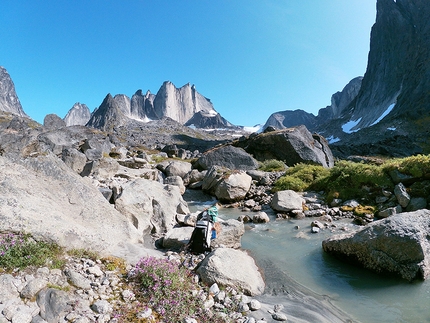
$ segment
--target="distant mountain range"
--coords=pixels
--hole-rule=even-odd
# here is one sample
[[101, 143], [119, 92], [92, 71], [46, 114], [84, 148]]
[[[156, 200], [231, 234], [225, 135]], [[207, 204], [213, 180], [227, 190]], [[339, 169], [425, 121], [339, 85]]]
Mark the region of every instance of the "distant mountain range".
[[148, 90], [144, 95], [140, 89], [130, 98], [123, 94], [118, 94], [114, 96], [108, 94], [105, 98], [102, 103], [94, 112], [90, 113], [88, 107], [77, 102], [68, 113], [64, 119], [67, 125], [84, 124], [91, 127], [107, 130], [115, 126], [122, 126], [131, 120], [129, 119], [145, 122], [152, 120], [160, 120], [167, 117], [183, 125], [194, 126], [197, 128], [217, 128], [234, 127], [232, 124], [220, 116], [215, 110], [210, 100], [201, 95], [196, 89], [194, 85], [187, 84], [178, 89], [173, 83], [167, 81], [163, 83], [156, 95], [152, 94]]
[[[363, 77], [356, 77], [347, 84], [343, 90], [332, 95], [330, 106], [320, 109], [317, 116], [301, 110], [274, 112], [266, 122], [263, 129], [268, 127], [283, 128], [305, 125], [310, 131], [316, 132], [326, 137], [334, 154], [340, 157], [352, 155], [378, 155], [403, 156], [421, 153], [430, 153], [430, 22], [430, 7], [427, 0], [378, 0], [376, 22], [372, 28], [367, 70]], [[108, 94], [98, 108], [91, 112], [85, 104], [77, 103], [70, 109], [64, 119], [66, 125], [83, 125], [108, 131], [115, 127], [124, 126], [131, 122], [141, 122], [146, 123], [151, 120], [161, 120], [169, 118], [184, 126], [212, 129], [222, 128], [243, 129], [230, 123], [215, 110], [210, 100], [198, 93], [194, 85], [187, 84], [179, 88], [169, 81], [163, 83], [156, 95], [139, 90], [130, 98], [123, 94], [112, 95]], [[0, 109], [19, 116], [26, 117], [15, 91], [13, 83], [6, 70], [0, 66]]]

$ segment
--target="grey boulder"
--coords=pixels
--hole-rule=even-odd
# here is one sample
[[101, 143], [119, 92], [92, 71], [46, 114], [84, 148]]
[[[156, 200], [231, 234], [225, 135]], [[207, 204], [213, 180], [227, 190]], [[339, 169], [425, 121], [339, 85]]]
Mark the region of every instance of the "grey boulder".
[[210, 285], [216, 283], [221, 286], [230, 286], [241, 291], [246, 294], [251, 296], [260, 295], [263, 293], [265, 287], [265, 283], [255, 262], [246, 252], [239, 250], [227, 248], [219, 248], [212, 252], [202, 261], [197, 270], [197, 272], [204, 283]]
[[428, 238], [430, 234], [430, 210], [420, 210], [413, 212], [396, 214], [384, 219], [370, 224], [359, 231], [348, 234], [333, 236], [323, 241], [322, 246], [324, 251], [350, 262], [357, 263], [361, 266], [380, 273], [394, 273], [409, 281], [416, 279], [426, 279], [430, 273], [430, 244]]
[[141, 178], [130, 182], [124, 185], [122, 193], [115, 203], [115, 208], [127, 217], [140, 232], [160, 234], [169, 231], [176, 223], [176, 219], [177, 213], [184, 214], [189, 214], [187, 203], [182, 198], [179, 187], [168, 185], [164, 185], [158, 182], [153, 181]]
[[197, 161], [195, 166], [204, 170], [208, 170], [213, 166], [218, 166], [238, 170], [253, 170], [259, 167], [258, 161], [256, 160], [242, 148], [226, 145], [228, 146], [222, 146], [218, 148], [215, 148], [204, 153]]
[[242, 200], [244, 199], [252, 184], [252, 178], [243, 171], [233, 171], [228, 169], [215, 166], [210, 168], [203, 179], [202, 189], [209, 194], [216, 196], [218, 200], [225, 202], [232, 202]]
[[271, 206], [275, 211], [284, 212], [289, 212], [297, 210], [303, 211], [303, 205], [304, 201], [302, 197], [295, 192], [291, 190], [282, 190], [284, 191], [279, 191], [275, 193], [273, 197], [271, 202]]
[[281, 160], [285, 162], [287, 166], [293, 166], [298, 163], [304, 163], [320, 165], [327, 167], [333, 167], [334, 163], [334, 158], [326, 140], [321, 136], [316, 134], [312, 135], [306, 127], [302, 125], [296, 127], [279, 130], [271, 132], [266, 132], [255, 136], [251, 136], [245, 140], [240, 140], [235, 143], [236, 146], [244, 148], [249, 153], [253, 155], [257, 160], [261, 161], [273, 159]]

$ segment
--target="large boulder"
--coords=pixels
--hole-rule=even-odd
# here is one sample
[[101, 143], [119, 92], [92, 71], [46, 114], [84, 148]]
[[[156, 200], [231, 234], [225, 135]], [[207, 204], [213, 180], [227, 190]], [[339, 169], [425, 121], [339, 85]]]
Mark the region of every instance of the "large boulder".
[[141, 236], [129, 221], [111, 206], [97, 189], [87, 180], [77, 174], [54, 155], [49, 154], [35, 158], [28, 158], [19, 163], [0, 156], [0, 212], [3, 231], [23, 231], [31, 234], [37, 239], [50, 240], [68, 249], [88, 249], [100, 252], [102, 255], [109, 254], [123, 255], [127, 245], [141, 242]]
[[253, 170], [259, 167], [258, 161], [256, 160], [249, 154], [243, 149], [229, 145], [212, 149], [204, 153], [197, 161], [195, 167], [205, 170], [207, 170], [213, 166], [219, 166], [231, 169], [240, 170]]
[[312, 135], [305, 126], [301, 125], [293, 128], [289, 128], [275, 131], [262, 133], [255, 136], [251, 136], [247, 139], [235, 141], [235, 146], [241, 147], [254, 156], [257, 160], [261, 161], [273, 159], [281, 160], [285, 162], [287, 166], [293, 166], [298, 163], [306, 163], [320, 165], [331, 168], [334, 164], [334, 159], [327, 141], [322, 137], [318, 135]]
[[323, 241], [322, 245], [324, 251], [350, 262], [356, 263], [364, 267], [380, 273], [394, 273], [409, 281], [416, 279], [426, 279], [430, 273], [430, 246], [428, 238], [430, 234], [430, 210], [420, 210], [415, 212], [396, 214], [385, 219], [369, 224], [360, 231], [347, 234], [333, 236]]
[[206, 174], [203, 180], [202, 189], [209, 194], [216, 196], [218, 200], [228, 203], [244, 199], [252, 184], [252, 178], [243, 171], [235, 171], [215, 166], [213, 166]]
[[63, 162], [73, 170], [79, 174], [83, 171], [87, 161], [86, 155], [74, 148], [69, 147], [65, 147], [62, 151], [62, 158]]
[[36, 302], [40, 309], [39, 315], [47, 322], [60, 322], [73, 308], [71, 304], [74, 300], [68, 293], [64, 291], [51, 288], [48, 288], [41, 291], [37, 294]]
[[[234, 219], [230, 219], [226, 221], [220, 221], [220, 230], [216, 238], [211, 241], [211, 247], [222, 246], [228, 248], [234, 248], [236, 249], [241, 247], [241, 238], [245, 232], [244, 224]], [[182, 227], [175, 227], [169, 230], [163, 238], [163, 247], [169, 249], [179, 249], [187, 244], [188, 244], [195, 226], [184, 226]], [[194, 220], [195, 222], [195, 217], [191, 216]], [[186, 220], [187, 216], [184, 217]]]
[[167, 176], [179, 176], [183, 178], [191, 171], [192, 167], [191, 163], [183, 161], [171, 161], [165, 169], [165, 172]]
[[163, 238], [163, 242], [162, 244], [164, 248], [169, 249], [180, 249], [186, 245], [187, 245], [194, 229], [194, 227], [186, 226], [182, 227], [175, 227], [168, 231], [164, 237]]
[[44, 124], [44, 127], [50, 130], [58, 129], [66, 126], [65, 122], [59, 116], [55, 114], [49, 114], [45, 116], [43, 126]]
[[224, 221], [220, 222], [220, 230], [216, 238], [217, 239], [212, 240], [211, 245], [214, 246], [221, 245], [228, 248], [234, 248], [236, 249], [241, 247], [241, 238], [245, 232], [244, 224], [243, 223], [233, 219], [231, 219]]
[[176, 223], [176, 219], [177, 213], [188, 214], [189, 212], [187, 204], [183, 199], [178, 186], [164, 185], [158, 182], [141, 178], [127, 183], [123, 187], [122, 195], [116, 200], [115, 205], [116, 209], [128, 217], [137, 229], [141, 232], [148, 233], [161, 234], [166, 232], [172, 228]]
[[275, 211], [284, 212], [286, 213], [299, 210], [299, 211], [303, 211], [303, 203], [305, 202], [303, 198], [295, 192], [291, 190], [282, 190], [284, 191], [279, 191], [275, 193], [273, 197], [271, 202], [271, 206]]
[[230, 286], [241, 291], [246, 294], [253, 296], [262, 294], [264, 292], [265, 284], [260, 272], [253, 258], [249, 256], [246, 252], [239, 250], [227, 248], [218, 248], [207, 256], [198, 267], [197, 272], [204, 283], [210, 286], [215, 283], [222, 286]]

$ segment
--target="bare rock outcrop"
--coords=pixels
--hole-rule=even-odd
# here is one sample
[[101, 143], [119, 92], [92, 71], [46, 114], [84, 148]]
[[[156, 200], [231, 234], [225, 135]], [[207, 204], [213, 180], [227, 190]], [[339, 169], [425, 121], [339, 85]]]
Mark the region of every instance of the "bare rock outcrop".
[[312, 135], [305, 126], [297, 126], [297, 127], [263, 133], [255, 136], [251, 136], [246, 139], [236, 141], [234, 145], [243, 148], [255, 158], [260, 161], [275, 159], [284, 161], [289, 166], [293, 166], [298, 163], [305, 163], [316, 164], [331, 168], [334, 164], [334, 159], [327, 141], [322, 137], [316, 134]]
[[221, 286], [230, 286], [244, 292], [245, 294], [253, 296], [262, 294], [264, 292], [265, 284], [263, 279], [255, 262], [246, 252], [239, 250], [227, 248], [218, 248], [207, 256], [198, 267], [197, 272], [205, 284], [210, 285], [216, 283]]
[[91, 113], [88, 107], [84, 104], [78, 102], [73, 105], [73, 106], [68, 112], [64, 118], [65, 119], [63, 119], [67, 126], [79, 125], [83, 126], [87, 124], [91, 117]]
[[430, 274], [430, 244], [428, 239], [430, 232], [430, 210], [420, 210], [415, 212], [396, 214], [380, 221], [374, 222], [366, 226], [360, 231], [342, 235], [333, 236], [323, 241], [322, 245], [324, 251], [345, 260], [380, 273], [390, 273], [398, 275], [407, 280], [411, 281], [415, 279], [426, 279]]
[[163, 117], [168, 117], [182, 124], [184, 124], [193, 117], [195, 113], [202, 111], [216, 114], [212, 104], [209, 100], [197, 92], [194, 85], [187, 84], [177, 89], [172, 82], [164, 82], [157, 94], [154, 100], [154, 112], [159, 119]]
[[66, 125], [63, 119], [61, 119], [58, 115], [54, 114], [49, 114], [45, 116], [43, 126], [44, 124], [44, 127], [50, 130], [53, 130], [61, 128], [66, 126]]
[[127, 245], [138, 244], [142, 237], [129, 221], [111, 206], [97, 189], [88, 181], [77, 174], [54, 155], [49, 154], [35, 158], [28, 158], [20, 163], [13, 162], [6, 158], [0, 156], [0, 180], [2, 184], [0, 188], [0, 210], [2, 226], [2, 230], [16, 232], [23, 231], [31, 234], [37, 238], [53, 241], [68, 249], [75, 248], [91, 249], [107, 255], [111, 254], [125, 257]]
[[228, 145], [212, 149], [204, 153], [196, 162], [194, 166], [201, 169], [206, 170], [213, 166], [218, 166], [225, 167], [230, 169], [243, 170], [256, 170], [259, 166], [258, 161], [255, 159], [242, 148], [237, 147]]
[[141, 178], [130, 182], [124, 185], [121, 196], [116, 201], [116, 209], [126, 216], [141, 234], [147, 233], [160, 234], [165, 233], [171, 229], [176, 223], [176, 218], [177, 214], [189, 214], [187, 203], [182, 198], [179, 187], [170, 185], [164, 185], [158, 182]]
[[14, 84], [8, 72], [4, 67], [0, 66], [0, 111], [4, 111], [16, 115], [23, 117], [29, 117], [25, 113], [22, 107], [18, 97], [16, 93]]

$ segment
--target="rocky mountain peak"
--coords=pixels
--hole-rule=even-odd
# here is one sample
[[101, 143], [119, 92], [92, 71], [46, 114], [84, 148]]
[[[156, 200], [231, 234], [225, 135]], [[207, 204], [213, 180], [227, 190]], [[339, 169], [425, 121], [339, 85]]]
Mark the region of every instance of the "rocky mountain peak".
[[28, 117], [24, 111], [22, 107], [18, 97], [16, 93], [14, 84], [8, 72], [4, 67], [0, 66], [0, 111], [4, 111], [20, 116], [24, 117]]
[[162, 116], [168, 117], [182, 124], [184, 124], [190, 120], [197, 112], [202, 111], [216, 115], [216, 113], [210, 100], [206, 98], [196, 91], [195, 85], [191, 86], [189, 82], [180, 88], [177, 88], [171, 81], [165, 81], [157, 93], [154, 102], [154, 111], [158, 118]]
[[73, 106], [68, 112], [64, 118], [64, 122], [65, 120], [66, 126], [81, 125], [86, 125], [86, 123], [90, 120], [91, 114], [91, 113], [87, 105], [78, 102], [73, 105]]
[[112, 130], [116, 126], [120, 126], [127, 122], [128, 116], [125, 114], [127, 101], [121, 96], [116, 96], [114, 97], [109, 93], [105, 98], [102, 103], [92, 114], [90, 119], [87, 124], [87, 126], [104, 130]]
[[[131, 98], [123, 94], [118, 94], [114, 96], [108, 94], [103, 101], [99, 108], [94, 111], [88, 121], [88, 125], [92, 127], [105, 129], [109, 123], [108, 130], [115, 125], [119, 126], [124, 125], [128, 122], [136, 121], [145, 123], [154, 120], [164, 120], [167, 118], [171, 119], [183, 125], [193, 125], [197, 128], [231, 128], [235, 126], [230, 123], [216, 112], [210, 100], [198, 93], [195, 86], [189, 83], [178, 89], [171, 81], [166, 81], [162, 85], [156, 95], [152, 94], [149, 90], [145, 93], [140, 89], [135, 92]], [[68, 114], [72, 115], [75, 113], [73, 108]]]

